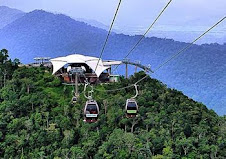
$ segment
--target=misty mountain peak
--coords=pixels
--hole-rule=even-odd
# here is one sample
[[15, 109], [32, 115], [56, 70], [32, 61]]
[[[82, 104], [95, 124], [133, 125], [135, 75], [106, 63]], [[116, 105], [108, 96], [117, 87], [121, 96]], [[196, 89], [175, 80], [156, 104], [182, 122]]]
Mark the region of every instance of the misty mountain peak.
[[25, 15], [25, 13], [19, 10], [10, 8], [6, 6], [0, 6], [0, 21], [1, 19], [0, 28], [1, 29], [9, 24]]
[[24, 13], [24, 12], [17, 9], [6, 7], [8, 6], [0, 6], [0, 13], [2, 11], [15, 12], [20, 13]]
[[34, 10], [28, 13], [28, 14], [33, 15], [41, 14], [40, 15], [42, 14], [43, 15], [53, 15], [51, 14], [53, 13], [47, 12], [43, 10], [35, 9], [37, 10]]

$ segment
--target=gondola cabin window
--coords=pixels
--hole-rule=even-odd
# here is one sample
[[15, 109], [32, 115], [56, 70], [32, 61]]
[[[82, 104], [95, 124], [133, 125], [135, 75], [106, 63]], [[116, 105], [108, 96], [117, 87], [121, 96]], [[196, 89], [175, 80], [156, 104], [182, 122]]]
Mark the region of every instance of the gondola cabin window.
[[135, 102], [128, 102], [127, 111], [127, 113], [137, 113], [137, 106]]

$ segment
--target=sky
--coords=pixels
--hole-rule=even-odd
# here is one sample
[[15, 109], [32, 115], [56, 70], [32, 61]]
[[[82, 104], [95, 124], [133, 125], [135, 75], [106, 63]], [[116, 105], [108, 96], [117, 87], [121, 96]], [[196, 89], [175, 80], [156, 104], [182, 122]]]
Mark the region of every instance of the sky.
[[[112, 19], [119, 0], [0, 0], [0, 5], [8, 6], [14, 8], [27, 12], [37, 9], [41, 9], [52, 12], [57, 13], [62, 13], [72, 17], [73, 18], [78, 18], [91, 19], [96, 20], [104, 24], [109, 25]], [[181, 25], [186, 23], [186, 21], [197, 21], [201, 20], [205, 24], [209, 22], [216, 21], [226, 15], [226, 0], [173, 0], [172, 2], [159, 21], [159, 24], [168, 24]], [[115, 25], [120, 27], [125, 26], [148, 26], [158, 14], [165, 5], [167, 4], [168, 0], [122, 0], [122, 2]]]

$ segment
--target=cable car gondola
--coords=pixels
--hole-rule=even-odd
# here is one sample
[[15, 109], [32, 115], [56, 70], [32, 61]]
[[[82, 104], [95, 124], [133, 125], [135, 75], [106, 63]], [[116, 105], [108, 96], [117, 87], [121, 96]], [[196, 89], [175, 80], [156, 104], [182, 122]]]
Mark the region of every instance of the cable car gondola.
[[138, 95], [138, 89], [136, 84], [134, 84], [134, 86], [136, 91], [136, 95], [133, 97], [129, 99], [127, 99], [126, 104], [126, 108], [125, 106], [126, 111], [126, 115], [128, 118], [132, 118], [137, 116], [138, 111], [138, 107], [137, 103], [135, 99]]
[[86, 103], [84, 110], [84, 117], [85, 117], [84, 121], [89, 123], [93, 123], [97, 121], [99, 113], [99, 107], [96, 101], [94, 100], [88, 100]]
[[78, 98], [76, 97], [78, 96], [73, 96], [71, 102], [72, 100], [73, 105], [74, 104], [76, 103]]
[[128, 118], [132, 118], [137, 116], [138, 111], [138, 107], [137, 103], [135, 99], [127, 99], [126, 104], [126, 115]]

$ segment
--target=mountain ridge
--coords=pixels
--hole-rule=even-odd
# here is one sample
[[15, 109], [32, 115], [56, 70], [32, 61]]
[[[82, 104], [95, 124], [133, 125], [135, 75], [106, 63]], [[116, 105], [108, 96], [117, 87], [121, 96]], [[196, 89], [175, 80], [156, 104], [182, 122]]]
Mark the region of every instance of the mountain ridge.
[[25, 15], [25, 13], [19, 10], [10, 8], [6, 6], [0, 6], [0, 21], [1, 19], [0, 28], [1, 29], [3, 28], [17, 19], [18, 19]]
[[[196, 37], [203, 33], [202, 32], [215, 23], [216, 19], [220, 18], [219, 14], [218, 16], [212, 17], [207, 21], [202, 22], [198, 19], [193, 19], [191, 22], [191, 19], [182, 21], [182, 23], [176, 25], [170, 21], [165, 17], [164, 16], [162, 21], [166, 21], [168, 23], [162, 23], [164, 24], [154, 26], [150, 34], [147, 34], [147, 37], [153, 37], [173, 39], [176, 41], [185, 42], [189, 42], [191, 41]], [[201, 39], [196, 43], [200, 45], [206, 43], [210, 44], [213, 43], [217, 43], [222, 44], [226, 43], [226, 35], [225, 33], [226, 29], [223, 24], [221, 25], [220, 25], [215, 29], [211, 31], [206, 35], [205, 34], [205, 38]], [[145, 32], [148, 26], [147, 24], [144, 24], [144, 26], [118, 26], [116, 23], [112, 31], [118, 34], [124, 34], [132, 36], [142, 34]], [[87, 19], [76, 17], [78, 18], [71, 18], [77, 21], [83, 22], [89, 25], [106, 30], [107, 31], [108, 31], [109, 25], [104, 24], [98, 21], [91, 19]], [[9, 10], [15, 10], [8, 7], [6, 8]], [[50, 12], [55, 14], [57, 12]], [[62, 13], [58, 13], [56, 14], [60, 14]]]

